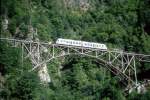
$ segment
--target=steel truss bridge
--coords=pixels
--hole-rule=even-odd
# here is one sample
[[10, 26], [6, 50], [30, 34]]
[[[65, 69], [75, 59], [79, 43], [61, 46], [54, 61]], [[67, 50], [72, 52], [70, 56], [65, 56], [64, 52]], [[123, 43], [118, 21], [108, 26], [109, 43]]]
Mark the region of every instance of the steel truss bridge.
[[143, 62], [150, 63], [150, 55], [138, 54], [134, 53], [130, 53], [119, 50], [104, 50], [89, 48], [80, 47], [64, 45], [54, 44], [41, 42], [37, 42], [26, 40], [11, 39], [5, 38], [0, 38], [1, 41], [5, 41], [9, 42], [12, 46], [17, 47], [21, 47], [22, 49], [22, 60], [28, 58], [32, 61], [33, 67], [31, 70], [32, 71], [38, 69], [45, 63], [47, 63], [56, 58], [59, 58], [71, 55], [80, 55], [90, 57], [96, 59], [102, 64], [109, 70], [117, 76], [125, 84], [127, 88], [130, 88], [137, 85], [138, 84], [137, 77], [136, 66], [136, 62]]

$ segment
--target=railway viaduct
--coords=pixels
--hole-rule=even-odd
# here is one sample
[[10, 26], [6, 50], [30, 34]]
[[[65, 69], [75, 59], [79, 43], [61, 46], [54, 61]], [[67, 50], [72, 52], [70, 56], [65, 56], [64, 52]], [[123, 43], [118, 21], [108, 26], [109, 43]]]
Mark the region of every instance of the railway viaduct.
[[6, 41], [15, 47], [21, 47], [22, 51], [22, 62], [23, 60], [23, 59], [30, 58], [32, 62], [33, 68], [29, 71], [33, 71], [39, 68], [44, 64], [49, 62], [54, 59], [71, 55], [80, 55], [90, 57], [96, 59], [102, 64], [109, 70], [119, 78], [126, 86], [126, 90], [128, 90], [132, 87], [136, 87], [138, 83], [137, 77], [136, 66], [136, 62], [143, 62], [150, 63], [150, 55], [140, 54], [134, 53], [130, 53], [119, 50], [103, 50], [91, 48], [78, 47], [74, 46], [63, 45], [47, 43], [43, 42], [37, 42], [25, 40], [12, 39], [6, 38], [0, 38], [1, 41]]

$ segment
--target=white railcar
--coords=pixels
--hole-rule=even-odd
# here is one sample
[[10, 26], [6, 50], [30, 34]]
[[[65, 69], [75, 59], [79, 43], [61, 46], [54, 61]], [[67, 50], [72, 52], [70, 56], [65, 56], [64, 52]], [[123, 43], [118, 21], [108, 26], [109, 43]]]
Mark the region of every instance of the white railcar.
[[76, 40], [66, 39], [58, 38], [56, 42], [56, 44], [66, 45], [75, 46], [83, 47], [88, 48], [95, 48], [100, 49], [107, 50], [107, 48], [105, 44], [97, 43], [92, 42], [88, 42]]

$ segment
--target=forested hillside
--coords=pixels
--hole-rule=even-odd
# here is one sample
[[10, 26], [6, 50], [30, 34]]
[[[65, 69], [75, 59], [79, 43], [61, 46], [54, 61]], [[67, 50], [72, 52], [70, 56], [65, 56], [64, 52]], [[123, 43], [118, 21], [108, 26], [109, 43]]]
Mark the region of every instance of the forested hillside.
[[[53, 44], [57, 38], [64, 38], [96, 42], [103, 43], [107, 45], [109, 49], [119, 49], [124, 51], [140, 53], [146, 54], [150, 54], [150, 0], [1, 0], [1, 19], [0, 17], [1, 25], [1, 30], [0, 37], [22, 39], [37, 41], [47, 42], [51, 41]], [[145, 93], [139, 94], [135, 91], [128, 95], [127, 96], [124, 94], [122, 85], [117, 81], [115, 76], [108, 70], [104, 66], [99, 64], [92, 59], [87, 57], [72, 56], [66, 57], [64, 61], [61, 61], [61, 59], [56, 59], [48, 63], [48, 71], [52, 81], [48, 84], [45, 85], [41, 84], [39, 77], [37, 75], [37, 71], [29, 72], [32, 67], [30, 59], [26, 59], [22, 65], [21, 60], [21, 48], [17, 48], [11, 47], [9, 43], [0, 41], [0, 99], [3, 100], [150, 100], [150, 86]], [[142, 81], [145, 79], [150, 79], [150, 63], [137, 63], [137, 68], [138, 80]]]

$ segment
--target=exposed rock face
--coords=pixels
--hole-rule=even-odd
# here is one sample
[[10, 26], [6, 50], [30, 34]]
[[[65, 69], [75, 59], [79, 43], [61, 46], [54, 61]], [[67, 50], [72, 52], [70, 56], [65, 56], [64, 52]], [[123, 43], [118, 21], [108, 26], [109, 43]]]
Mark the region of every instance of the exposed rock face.
[[2, 28], [3, 30], [7, 30], [8, 28], [8, 23], [9, 23], [7, 18], [5, 18], [2, 22]]
[[82, 11], [86, 11], [90, 8], [90, 4], [89, 4], [88, 0], [80, 0], [80, 5], [79, 6]]
[[29, 33], [27, 37], [29, 37], [27, 39], [31, 41], [32, 39], [33, 41], [34, 36], [35, 35], [32, 35], [36, 33], [33, 27], [31, 26], [29, 26]]
[[42, 83], [47, 83], [51, 82], [50, 76], [49, 76], [47, 67], [46, 63], [45, 65], [44, 63], [38, 72], [39, 77]]
[[64, 0], [64, 3], [67, 8], [78, 8], [82, 11], [87, 11], [90, 7], [90, 0]]
[[142, 84], [137, 87], [137, 92], [141, 94], [141, 93], [145, 93], [146, 91], [146, 89], [144, 85]]
[[146, 81], [141, 82], [143, 83], [138, 83], [137, 86], [133, 87], [129, 90], [129, 94], [130, 93], [134, 90], [138, 91], [137, 92], [137, 93], [142, 94], [146, 92], [147, 92], [147, 90], [150, 85], [150, 80], [146, 80]]

